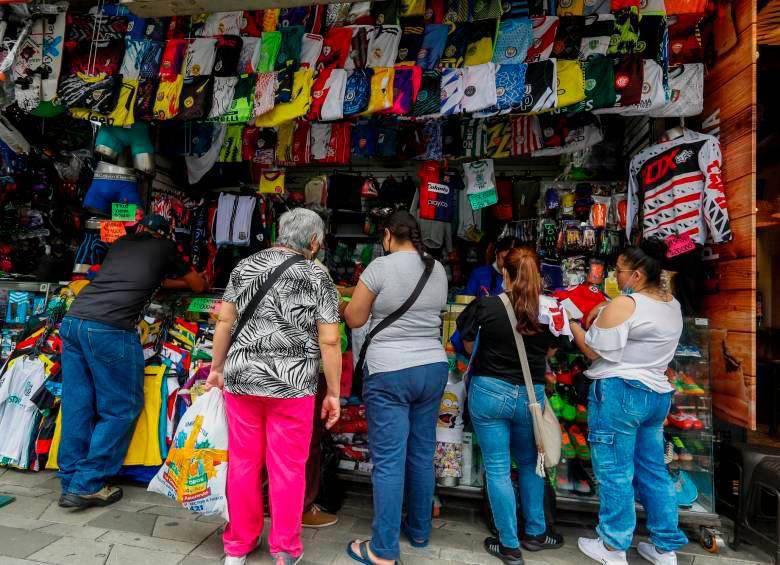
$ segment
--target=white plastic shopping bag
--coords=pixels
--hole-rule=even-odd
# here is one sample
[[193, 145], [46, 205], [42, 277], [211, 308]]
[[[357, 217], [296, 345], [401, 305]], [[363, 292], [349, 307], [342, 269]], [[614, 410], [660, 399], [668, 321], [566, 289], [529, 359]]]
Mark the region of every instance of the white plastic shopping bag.
[[186, 412], [181, 420], [174, 436], [174, 440], [165, 463], [148, 486], [148, 491], [162, 494], [181, 503], [184, 508], [205, 515], [221, 515], [226, 521], [228, 517], [226, 490], [228, 455], [228, 431], [224, 401], [221, 390], [214, 388], [198, 398]]

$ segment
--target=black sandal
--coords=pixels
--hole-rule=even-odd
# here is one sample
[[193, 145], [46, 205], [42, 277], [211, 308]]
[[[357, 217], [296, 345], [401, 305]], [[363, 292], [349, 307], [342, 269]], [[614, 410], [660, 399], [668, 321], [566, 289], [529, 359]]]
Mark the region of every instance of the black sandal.
[[369, 540], [360, 542], [358, 545], [359, 549], [359, 554], [352, 549], [352, 545], [358, 542], [358, 540], [351, 540], [347, 546], [347, 553], [350, 558], [364, 565], [377, 565], [371, 560], [368, 548]]

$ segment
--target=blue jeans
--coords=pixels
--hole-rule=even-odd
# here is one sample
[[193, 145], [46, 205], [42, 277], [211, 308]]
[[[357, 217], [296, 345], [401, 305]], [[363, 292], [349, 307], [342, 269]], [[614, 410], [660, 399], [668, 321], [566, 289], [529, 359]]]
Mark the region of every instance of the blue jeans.
[[60, 335], [63, 341], [62, 364], [63, 373], [62, 414], [62, 433], [58, 454], [59, 474], [63, 493], [82, 495], [95, 493], [105, 486], [107, 479], [119, 472], [131, 440], [136, 420], [143, 407], [144, 360], [141, 344], [135, 331], [124, 330], [98, 322], [65, 317], [61, 324]]
[[600, 507], [597, 531], [602, 540], [612, 548], [625, 551], [631, 544], [636, 523], [635, 506], [635, 488], [647, 515], [647, 527], [651, 534], [650, 541], [661, 551], [674, 551], [687, 543], [687, 538], [678, 526], [678, 511], [674, 487], [664, 463], [663, 423], [670, 409], [672, 393], [658, 394], [639, 382], [618, 378], [598, 379], [592, 384], [589, 396], [589, 430], [588, 439], [591, 447], [593, 468], [599, 484]]
[[[537, 453], [532, 420], [528, 406], [528, 394], [525, 386], [515, 385], [497, 378], [475, 376], [471, 382], [469, 394], [469, 411], [483, 457], [489, 501], [501, 544], [508, 548], [519, 548], [515, 494], [510, 477], [512, 457], [517, 465], [519, 490], [525, 525], [525, 535], [534, 536], [544, 534], [546, 530], [544, 510], [544, 479], [536, 474]], [[536, 384], [534, 388], [539, 403], [544, 406], [544, 387]]]
[[400, 493], [405, 493], [407, 510], [406, 522], [410, 536], [416, 540], [428, 540], [431, 529], [432, 506], [435, 486], [434, 461], [436, 438], [436, 427], [441, 399], [447, 382], [448, 363], [434, 363], [395, 371], [372, 374], [364, 381], [363, 396], [365, 402], [371, 455], [374, 467], [372, 476], [374, 507], [371, 549], [376, 556], [385, 559], [398, 559], [400, 554], [399, 539], [403, 498]]

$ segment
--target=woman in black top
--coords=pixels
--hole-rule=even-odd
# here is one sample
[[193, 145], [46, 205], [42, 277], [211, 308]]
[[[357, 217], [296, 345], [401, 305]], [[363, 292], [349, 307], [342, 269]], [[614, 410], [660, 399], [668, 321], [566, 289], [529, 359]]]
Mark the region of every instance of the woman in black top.
[[[537, 452], [522, 370], [510, 322], [500, 297], [483, 297], [471, 303], [458, 319], [457, 325], [467, 351], [472, 351], [478, 333], [479, 341], [473, 363], [469, 399], [470, 414], [484, 458], [488, 495], [499, 537], [485, 539], [485, 550], [508, 564], [517, 565], [523, 563], [517, 529], [515, 498], [510, 476], [512, 458], [518, 466], [520, 495], [525, 523], [525, 530], [522, 541], [523, 547], [531, 551], [560, 547], [564, 542], [560, 535], [547, 533], [544, 512], [544, 479], [536, 475]], [[537, 399], [543, 403], [546, 359], [550, 351], [557, 347], [558, 339], [549, 328], [554, 326], [540, 310], [542, 285], [537, 256], [531, 249], [518, 248], [510, 251], [504, 262], [504, 286], [516, 313], [519, 331], [523, 336]]]

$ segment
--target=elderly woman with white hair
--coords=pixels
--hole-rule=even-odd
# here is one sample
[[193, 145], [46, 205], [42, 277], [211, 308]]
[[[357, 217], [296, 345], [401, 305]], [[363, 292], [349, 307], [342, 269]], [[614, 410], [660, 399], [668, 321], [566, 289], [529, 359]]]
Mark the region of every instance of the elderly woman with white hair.
[[324, 222], [314, 211], [296, 209], [281, 215], [278, 240], [275, 246], [255, 254], [239, 263], [232, 273], [224, 295], [214, 340], [212, 364], [207, 386], [224, 388], [229, 432], [227, 492], [229, 519], [223, 538], [227, 565], [241, 565], [258, 544], [264, 523], [262, 476], [263, 468], [268, 472], [271, 521], [269, 548], [276, 565], [294, 565], [303, 555], [301, 532], [305, 485], [305, 470], [313, 426], [314, 408], [321, 358], [327, 383], [327, 392], [321, 413], [329, 429], [340, 417], [339, 388], [341, 365], [338, 292], [325, 271], [310, 260], [318, 253], [324, 237]]

